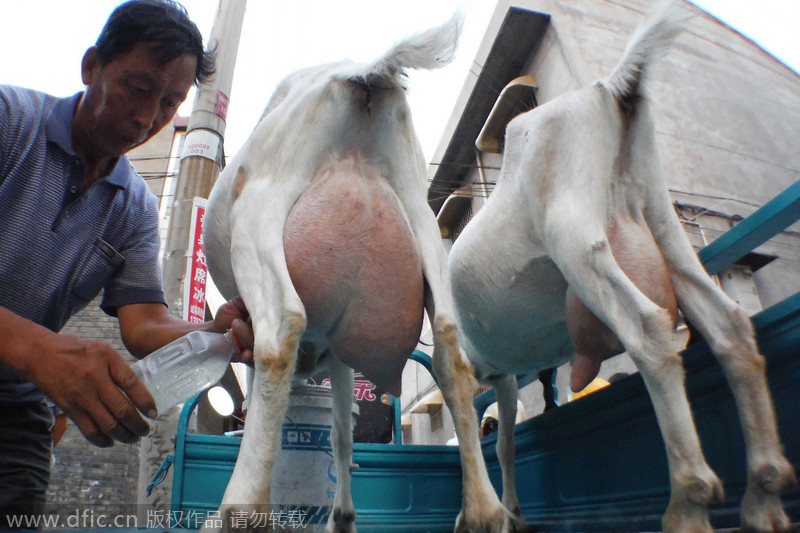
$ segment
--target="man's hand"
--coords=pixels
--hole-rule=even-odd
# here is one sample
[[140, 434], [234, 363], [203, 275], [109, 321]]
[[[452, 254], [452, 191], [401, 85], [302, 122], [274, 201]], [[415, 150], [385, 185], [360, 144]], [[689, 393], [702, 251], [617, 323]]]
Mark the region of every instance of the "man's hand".
[[233, 359], [237, 362], [243, 362], [253, 367], [253, 352], [254, 336], [252, 328], [252, 322], [242, 299], [240, 298], [235, 298], [220, 306], [214, 318], [214, 329], [218, 331], [223, 331], [231, 329], [241, 345], [244, 349], [239, 356]]
[[149, 433], [149, 424], [142, 418], [137, 409], [154, 417], [156, 413], [154, 400], [123, 358], [107, 343], [99, 341], [90, 341], [67, 335], [56, 335], [57, 345], [47, 349], [47, 357], [41, 358], [29, 370], [27, 377], [33, 382], [71, 418], [88, 440], [98, 446], [111, 446], [114, 440], [126, 443], [133, 443]]

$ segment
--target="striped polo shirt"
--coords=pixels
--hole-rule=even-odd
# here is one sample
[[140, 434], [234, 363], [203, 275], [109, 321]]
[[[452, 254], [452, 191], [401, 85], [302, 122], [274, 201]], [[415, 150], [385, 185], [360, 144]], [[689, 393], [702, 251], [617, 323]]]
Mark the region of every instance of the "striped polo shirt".
[[[82, 191], [85, 174], [84, 160], [72, 149], [72, 117], [82, 93], [62, 99], [27, 89], [0, 85], [0, 305], [21, 316], [56, 332], [103, 290], [101, 309], [114, 317], [119, 306], [134, 303], [165, 302], [158, 259], [159, 241], [157, 200], [126, 158], [120, 158], [111, 174]], [[33, 384], [23, 381], [11, 371], [0, 366], [0, 402], [37, 400], [43, 397]], [[44, 360], [47, 354], [30, 354]]]

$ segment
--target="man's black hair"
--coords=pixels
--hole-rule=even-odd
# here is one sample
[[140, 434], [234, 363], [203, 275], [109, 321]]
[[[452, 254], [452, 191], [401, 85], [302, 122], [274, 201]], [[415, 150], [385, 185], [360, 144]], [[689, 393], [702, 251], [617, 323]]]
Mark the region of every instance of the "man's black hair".
[[194, 23], [189, 19], [186, 9], [179, 3], [173, 0], [131, 0], [118, 6], [109, 17], [95, 45], [97, 49], [100, 63], [105, 65], [134, 48], [137, 43], [152, 43], [159, 54], [162, 63], [166, 63], [184, 54], [194, 54], [197, 58], [197, 65], [195, 73], [195, 84], [203, 84], [215, 71], [215, 61], [213, 51], [206, 52], [203, 47], [202, 36]]

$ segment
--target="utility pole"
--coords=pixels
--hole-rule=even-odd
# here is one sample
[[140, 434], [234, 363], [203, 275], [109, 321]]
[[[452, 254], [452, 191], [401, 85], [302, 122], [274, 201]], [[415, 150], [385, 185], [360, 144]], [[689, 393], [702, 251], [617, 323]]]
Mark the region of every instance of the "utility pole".
[[[186, 318], [189, 305], [184, 294], [188, 260], [192, 258], [193, 248], [190, 242], [193, 209], [198, 199], [207, 199], [224, 163], [223, 141], [228, 104], [246, 4], [246, 0], [220, 0], [207, 48], [216, 51], [216, 73], [207, 83], [197, 88], [183, 148], [164, 255], [163, 275], [165, 296], [172, 314]], [[152, 489], [151, 495], [147, 496], [147, 487], [167, 455], [173, 453], [173, 439], [176, 433], [179, 411], [176, 407], [151, 423], [151, 432], [140, 443], [140, 456], [138, 502], [168, 510], [171, 497], [172, 476], [167, 476], [163, 482]], [[141, 515], [145, 506], [140, 506]]]
[[224, 164], [223, 139], [226, 124], [225, 120], [245, 8], [246, 0], [221, 0], [209, 42], [210, 46], [216, 46], [217, 58], [217, 72], [207, 85], [198, 88], [188, 125], [166, 245], [164, 257], [164, 288], [168, 304], [174, 314], [181, 315], [184, 307], [183, 288], [187, 257], [190, 249], [188, 241], [192, 203], [195, 197], [207, 198]]

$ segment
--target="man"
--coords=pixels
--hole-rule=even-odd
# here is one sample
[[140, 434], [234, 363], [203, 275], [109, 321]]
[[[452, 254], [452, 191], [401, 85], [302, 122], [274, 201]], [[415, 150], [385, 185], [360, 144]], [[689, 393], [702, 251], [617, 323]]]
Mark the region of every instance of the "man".
[[86, 91], [64, 99], [17, 87], [0, 86], [0, 528], [9, 513], [41, 514], [49, 475], [52, 418], [44, 397], [49, 397], [96, 446], [110, 446], [115, 441], [133, 443], [150, 428], [139, 412], [154, 415], [155, 402], [124, 360], [109, 344], [57, 333], [70, 318], [103, 290], [102, 310], [118, 318], [123, 341], [132, 354], [141, 357], [196, 328], [221, 332], [231, 328], [250, 347], [253, 335], [241, 300], [225, 303], [211, 323], [191, 324], [169, 314], [166, 307], [158, 261], [158, 210], [155, 198], [123, 154], [148, 140], [170, 122], [192, 85], [201, 83], [214, 73], [213, 56], [203, 50], [201, 35], [181, 5], [168, 0], [133, 0], [118, 7], [111, 15], [96, 44], [85, 53], [80, 68]]

